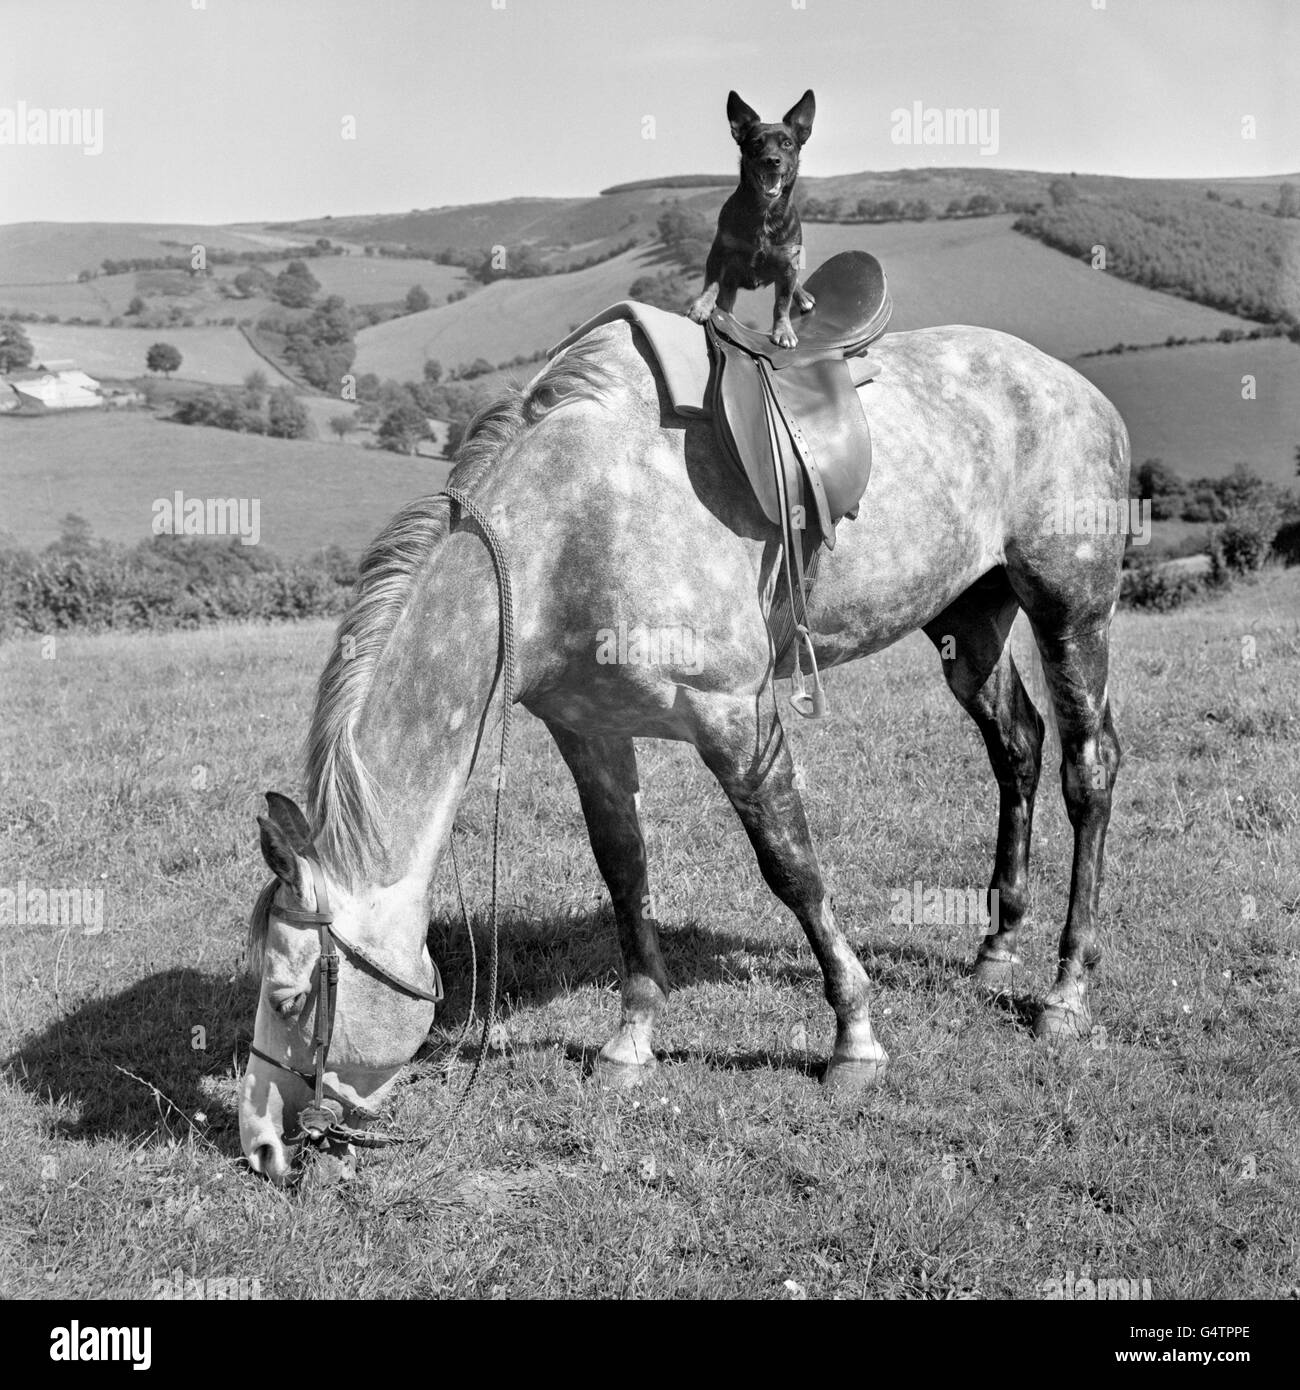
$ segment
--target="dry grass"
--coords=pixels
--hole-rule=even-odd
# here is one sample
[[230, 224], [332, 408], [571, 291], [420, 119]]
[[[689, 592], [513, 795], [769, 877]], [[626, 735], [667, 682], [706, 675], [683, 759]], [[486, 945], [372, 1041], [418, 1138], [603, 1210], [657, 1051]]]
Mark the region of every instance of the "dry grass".
[[[895, 1061], [885, 1087], [849, 1114], [831, 1108], [815, 1083], [832, 1031], [817, 972], [795, 925], [763, 888], [738, 824], [689, 749], [643, 744], [645, 811], [666, 954], [677, 989], [658, 1041], [666, 1062], [640, 1094], [605, 1094], [583, 1076], [616, 1018], [616, 947], [571, 784], [540, 725], [525, 720], [509, 787], [502, 974], [509, 1045], [491, 1060], [455, 1146], [402, 1149], [363, 1159], [358, 1180], [341, 1188], [314, 1180], [285, 1195], [252, 1178], [239, 1160], [233, 1096], [256, 996], [240, 969], [243, 921], [262, 876], [252, 818], [262, 788], [296, 789], [296, 752], [328, 634], [324, 626], [60, 640], [53, 661], [32, 641], [0, 651], [7, 709], [3, 783], [8, 832], [0, 884], [104, 886], [104, 934], [7, 926], [0, 975], [7, 1072], [0, 1144], [0, 1292], [22, 1295], [142, 1295], [168, 1274], [258, 1279], [263, 1297], [426, 1295], [789, 1296], [788, 1279], [814, 1297], [1027, 1297], [1068, 1270], [1149, 1280], [1156, 1297], [1279, 1297], [1298, 1286], [1300, 787], [1300, 573], [1291, 571], [1170, 618], [1119, 617], [1114, 678], [1126, 755], [1110, 837], [1094, 1040], [1057, 1052], [1035, 1045], [1016, 1012], [982, 1006], [963, 980], [979, 929], [890, 925], [889, 889], [912, 883], [983, 885], [991, 852], [995, 795], [980, 740], [942, 687], [930, 648], [916, 639], [831, 678], [834, 721], [795, 731], [813, 828], [841, 920], [876, 981], [875, 1019]], [[466, 951], [441, 877], [433, 944], [451, 991], [430, 1058], [394, 1101], [394, 1125], [441, 1133], [454, 1096], [432, 1063], [467, 1011]], [[1051, 774], [1040, 800], [1029, 980], [1049, 983], [1068, 879], [1068, 830]], [[470, 900], [484, 899], [488, 789], [476, 785], [461, 815]]]

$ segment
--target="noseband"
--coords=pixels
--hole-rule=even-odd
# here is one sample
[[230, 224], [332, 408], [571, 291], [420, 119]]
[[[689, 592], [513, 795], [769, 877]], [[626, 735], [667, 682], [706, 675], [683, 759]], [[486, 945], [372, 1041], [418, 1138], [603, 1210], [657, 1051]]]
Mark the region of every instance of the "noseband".
[[250, 1045], [250, 1053], [280, 1070], [293, 1074], [313, 1087], [314, 1101], [299, 1114], [300, 1134], [286, 1139], [288, 1143], [303, 1142], [318, 1144], [333, 1141], [375, 1147], [398, 1141], [396, 1136], [373, 1135], [344, 1125], [342, 1108], [336, 1100], [324, 1098], [324, 1084], [333, 1030], [340, 956], [335, 943], [393, 987], [413, 997], [437, 1004], [444, 1000], [443, 984], [436, 963], [431, 962], [435, 986], [433, 992], [398, 976], [335, 927], [323, 874], [314, 856], [308, 858], [316, 895], [316, 911], [273, 906], [271, 910], [281, 919], [295, 926], [315, 927], [319, 933], [320, 953], [317, 968], [317, 998], [313, 1033], [314, 1073], [310, 1075]]

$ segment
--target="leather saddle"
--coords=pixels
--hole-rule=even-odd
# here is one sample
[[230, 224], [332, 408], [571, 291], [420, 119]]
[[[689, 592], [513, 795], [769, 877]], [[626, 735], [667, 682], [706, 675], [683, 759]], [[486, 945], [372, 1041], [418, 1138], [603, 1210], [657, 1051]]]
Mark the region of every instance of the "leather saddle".
[[[855, 518], [871, 472], [871, 437], [857, 387], [873, 378], [873, 368], [863, 360], [868, 346], [884, 332], [893, 309], [884, 273], [875, 256], [852, 250], [828, 259], [804, 284], [816, 307], [792, 320], [799, 342], [792, 350], [776, 346], [766, 332], [746, 326], [725, 310], [716, 310], [702, 329], [689, 320], [630, 300], [613, 305], [574, 330], [547, 355], [552, 358], [602, 324], [621, 318], [637, 324], [657, 357], [675, 410], [685, 416], [711, 416], [716, 437], [770, 522], [781, 530], [786, 593], [774, 597], [769, 623], [778, 667], [793, 648], [794, 708], [807, 717], [822, 717], [827, 708], [805, 619], [807, 596], [822, 546], [833, 550], [836, 524], [845, 516]], [[814, 685], [811, 696], [804, 691], [799, 662], [799, 643], [805, 645]]]
[[739, 323], [730, 313], [716, 309], [706, 326], [712, 365], [709, 389], [710, 410], [720, 442], [745, 476], [768, 520], [783, 526], [783, 494], [798, 511], [793, 519], [814, 550], [819, 543], [834, 549], [836, 523], [844, 516], [854, 517], [870, 476], [871, 454], [870, 429], [856, 389], [871, 373], [851, 370], [850, 359], [861, 356], [884, 331], [893, 310], [885, 277], [877, 259], [864, 251], [847, 251], [830, 259], [804, 283], [816, 302], [814, 309], [792, 321], [799, 341], [792, 350], [776, 346], [767, 334]]

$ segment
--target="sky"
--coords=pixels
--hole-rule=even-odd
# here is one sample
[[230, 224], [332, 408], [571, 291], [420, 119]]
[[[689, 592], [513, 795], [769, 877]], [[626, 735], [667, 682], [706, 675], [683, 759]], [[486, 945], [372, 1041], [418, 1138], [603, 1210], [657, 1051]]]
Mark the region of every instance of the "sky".
[[[1295, 0], [112, 0], [0, 0], [0, 221], [164, 221], [212, 223], [397, 211], [521, 196], [584, 196], [616, 182], [687, 172], [727, 173], [737, 163], [724, 112], [733, 86], [767, 120], [776, 120], [811, 86], [819, 112], [802, 170], [813, 176], [942, 164], [1165, 177], [1268, 175], [1300, 171], [1300, 4]], [[981, 111], [996, 148], [906, 143], [897, 113], [920, 107]], [[33, 111], [73, 108], [99, 113], [102, 150], [13, 142]]]

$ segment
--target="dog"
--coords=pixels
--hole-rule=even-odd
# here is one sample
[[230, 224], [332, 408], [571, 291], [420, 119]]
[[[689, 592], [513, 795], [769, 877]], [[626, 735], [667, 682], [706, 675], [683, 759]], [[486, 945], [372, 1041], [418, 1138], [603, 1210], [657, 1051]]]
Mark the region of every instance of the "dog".
[[815, 112], [815, 94], [809, 89], [778, 123], [765, 123], [733, 90], [728, 94], [727, 115], [733, 137], [741, 150], [739, 186], [723, 206], [705, 268], [705, 288], [687, 309], [688, 317], [699, 324], [706, 321], [717, 306], [731, 312], [739, 288], [754, 289], [776, 283], [772, 341], [781, 348], [794, 348], [798, 340], [790, 321], [792, 301], [806, 314], [816, 303], [797, 279], [802, 260], [801, 222], [791, 198], [802, 148], [810, 136]]

